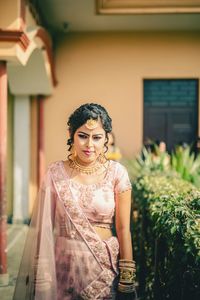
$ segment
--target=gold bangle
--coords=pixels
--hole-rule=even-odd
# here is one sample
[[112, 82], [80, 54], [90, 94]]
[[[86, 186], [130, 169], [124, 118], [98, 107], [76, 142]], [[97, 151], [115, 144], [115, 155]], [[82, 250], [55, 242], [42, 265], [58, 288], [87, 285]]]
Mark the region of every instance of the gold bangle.
[[124, 283], [128, 285], [131, 285], [135, 283], [136, 274], [135, 261], [126, 259], [120, 259], [119, 262], [119, 269], [120, 273], [119, 284]]
[[119, 259], [119, 263], [125, 263], [123, 262], [130, 263], [135, 263], [135, 261], [134, 260], [124, 259]]
[[118, 286], [118, 291], [122, 292], [123, 293], [132, 293], [135, 289], [135, 288], [134, 284], [130, 285], [126, 285], [119, 283]]
[[120, 259], [119, 262], [119, 267], [126, 267], [124, 266], [135, 268], [135, 261], [131, 260]]
[[136, 268], [124, 266], [122, 267], [123, 266], [119, 266], [119, 269], [122, 270], [126, 270], [132, 272], [136, 272]]
[[133, 261], [131, 261], [119, 260], [119, 264], [124, 264], [122, 265], [126, 264], [135, 265], [135, 262]]
[[133, 269], [129, 270], [131, 269], [127, 270], [129, 269], [120, 269], [120, 283], [122, 283], [133, 284], [135, 280], [135, 273]]
[[119, 259], [119, 262], [134, 262], [134, 260], [126, 259]]

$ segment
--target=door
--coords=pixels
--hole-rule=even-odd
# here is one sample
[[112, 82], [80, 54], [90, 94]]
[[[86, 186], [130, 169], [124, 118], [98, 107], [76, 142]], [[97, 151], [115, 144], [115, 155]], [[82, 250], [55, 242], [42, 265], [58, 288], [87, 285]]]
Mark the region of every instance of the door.
[[177, 79], [173, 80], [144, 80], [144, 142], [149, 139], [155, 141], [157, 140], [166, 142], [168, 152], [172, 150], [176, 144], [185, 143], [190, 144], [194, 144], [197, 138], [198, 126], [198, 80], [190, 79]]

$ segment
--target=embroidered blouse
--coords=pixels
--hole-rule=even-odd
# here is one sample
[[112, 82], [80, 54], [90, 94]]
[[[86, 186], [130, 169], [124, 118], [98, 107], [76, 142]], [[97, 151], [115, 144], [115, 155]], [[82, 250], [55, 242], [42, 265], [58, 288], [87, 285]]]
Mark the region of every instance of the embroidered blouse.
[[[79, 183], [70, 179], [66, 171], [66, 174], [68, 176], [70, 189], [74, 197], [81, 207], [89, 221], [95, 225], [102, 224], [108, 225], [108, 227], [111, 227], [113, 223], [113, 219], [115, 211], [115, 195], [131, 189], [131, 185], [127, 171], [125, 167], [118, 162], [114, 161], [110, 161], [108, 167], [107, 172], [103, 180], [97, 183], [88, 185]], [[61, 162], [63, 169], [64, 167], [63, 161]]]

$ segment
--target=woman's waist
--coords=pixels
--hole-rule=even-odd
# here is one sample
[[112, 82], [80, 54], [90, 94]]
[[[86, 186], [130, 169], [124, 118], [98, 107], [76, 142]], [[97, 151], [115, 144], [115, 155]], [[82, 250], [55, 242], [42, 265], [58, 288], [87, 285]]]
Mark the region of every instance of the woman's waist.
[[113, 228], [113, 223], [104, 221], [99, 221], [89, 220], [90, 224], [94, 227], [102, 228], [112, 230]]
[[[100, 237], [102, 240], [107, 239], [115, 235], [114, 232], [113, 223], [107, 222], [97, 221], [87, 219], [94, 230]], [[67, 228], [66, 224], [65, 223], [61, 223], [55, 232], [55, 236], [62, 236], [66, 238], [74, 238], [76, 239], [79, 235], [76, 229], [74, 227], [74, 230]], [[89, 230], [89, 227], [86, 228]]]
[[106, 223], [94, 222], [90, 222], [93, 228], [98, 235], [102, 240], [106, 240], [110, 238], [114, 235], [113, 232], [113, 224], [111, 223]]

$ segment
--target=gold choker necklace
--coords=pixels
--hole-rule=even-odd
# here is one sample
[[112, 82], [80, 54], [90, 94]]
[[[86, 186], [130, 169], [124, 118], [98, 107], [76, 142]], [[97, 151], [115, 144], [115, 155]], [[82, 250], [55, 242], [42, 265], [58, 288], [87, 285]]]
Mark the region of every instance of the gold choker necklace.
[[100, 169], [102, 165], [100, 164], [95, 164], [94, 166], [88, 167], [84, 166], [79, 164], [76, 159], [75, 160], [71, 160], [70, 163], [70, 167], [71, 167], [81, 173], [83, 173], [89, 175], [90, 175], [96, 172]]

